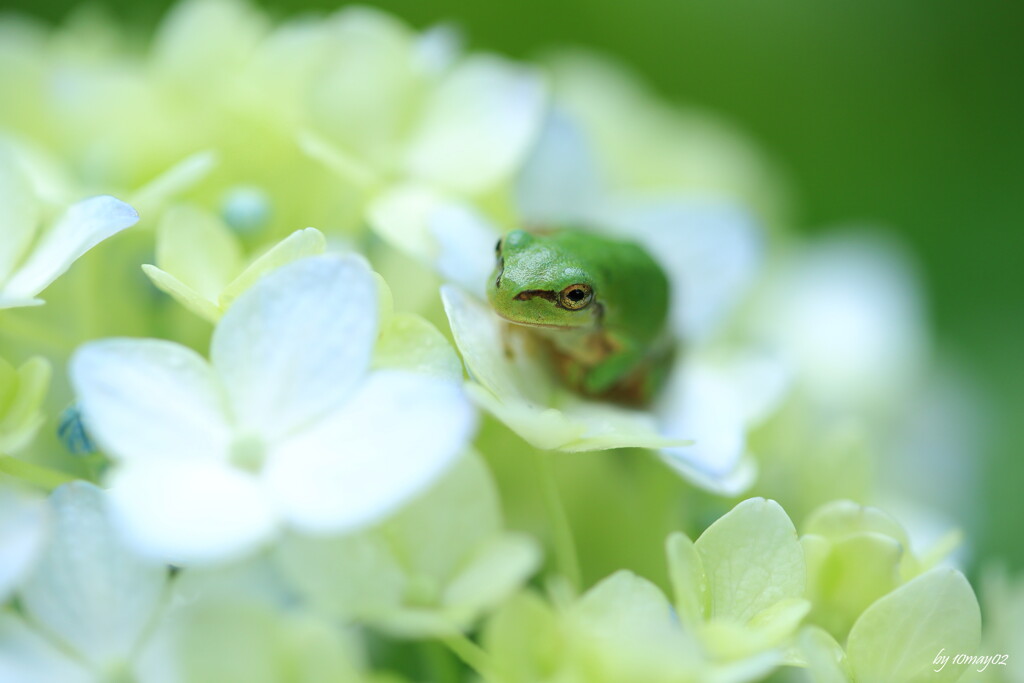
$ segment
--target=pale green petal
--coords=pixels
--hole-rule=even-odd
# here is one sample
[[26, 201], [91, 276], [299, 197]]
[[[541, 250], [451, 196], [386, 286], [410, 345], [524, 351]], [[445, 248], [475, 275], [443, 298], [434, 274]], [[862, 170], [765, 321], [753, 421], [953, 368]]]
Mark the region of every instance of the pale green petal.
[[294, 534], [286, 536], [278, 546], [277, 558], [286, 576], [301, 596], [321, 611], [340, 618], [373, 618], [385, 614], [401, 605], [407, 590], [407, 579], [385, 539], [371, 532], [341, 537], [319, 537]]
[[508, 176], [524, 156], [542, 121], [546, 96], [545, 83], [537, 72], [498, 57], [481, 55], [468, 58], [456, 67], [440, 85], [427, 105], [423, 118], [409, 145], [406, 167], [412, 176], [448, 189], [471, 193], [486, 189]]
[[850, 683], [851, 679], [846, 667], [846, 657], [842, 649], [832, 636], [818, 627], [808, 626], [803, 629], [798, 637], [799, 646], [809, 672], [816, 683]]
[[443, 192], [425, 184], [405, 183], [389, 188], [372, 199], [366, 210], [367, 219], [372, 228], [393, 247], [429, 266], [433, 266], [439, 255], [439, 245], [429, 229], [430, 215], [452, 205], [452, 199]]
[[979, 606], [971, 586], [960, 572], [947, 569], [935, 569], [914, 579], [875, 602], [863, 613], [851, 629], [847, 644], [847, 655], [856, 683], [924, 683], [928, 681], [955, 681], [966, 668], [966, 664], [954, 664], [951, 657], [942, 670], [936, 673], [933, 661], [937, 655], [978, 654], [981, 625]]
[[163, 214], [157, 230], [156, 265], [210, 302], [216, 302], [221, 292], [242, 269], [241, 247], [231, 231], [218, 216], [194, 206], [179, 205], [170, 208]]
[[392, 16], [371, 8], [348, 7], [335, 15], [330, 24], [330, 51], [309, 92], [309, 111], [316, 128], [341, 149], [374, 170], [391, 170], [399, 160], [399, 148], [410, 114], [422, 96], [422, 76], [415, 67], [415, 48], [412, 32]]
[[5, 148], [0, 148], [0, 291], [4, 282], [20, 262], [31, 244], [40, 221], [40, 208], [33, 188], [25, 174], [19, 166], [15, 156]]
[[57, 637], [79, 655], [97, 666], [104, 666], [127, 661], [162, 602], [167, 578], [167, 567], [142, 561], [127, 546], [109, 522], [106, 497], [100, 489], [84, 482], [75, 482], [62, 487], [53, 494], [52, 502], [55, 519], [54, 535], [35, 570], [20, 591], [22, 603], [32, 619]]
[[709, 527], [695, 543], [705, 570], [710, 590], [710, 617], [724, 618], [743, 623], [759, 612], [786, 598], [803, 598], [806, 581], [806, 570], [803, 552], [792, 523], [777, 502], [755, 497], [741, 503]]
[[381, 368], [401, 369], [430, 375], [454, 381], [461, 380], [463, 371], [461, 362], [448, 340], [429, 322], [417, 315], [406, 313], [395, 313], [382, 328], [374, 352], [372, 367]]
[[326, 241], [322, 233], [314, 228], [306, 228], [293, 233], [272, 247], [249, 265], [233, 280], [227, 284], [217, 300], [218, 304], [222, 310], [226, 310], [236, 298], [251, 287], [260, 277], [281, 266], [303, 258], [324, 253], [326, 246]]
[[140, 215], [146, 217], [159, 210], [165, 203], [181, 194], [203, 180], [217, 164], [219, 160], [217, 153], [208, 150], [191, 155], [148, 182], [132, 195], [130, 203], [138, 208]]
[[904, 550], [909, 552], [910, 548], [909, 538], [903, 527], [892, 517], [878, 508], [864, 506], [849, 500], [837, 500], [822, 506], [809, 515], [803, 525], [803, 533], [808, 534], [816, 534], [834, 540], [838, 540], [855, 534], [869, 532], [888, 536], [898, 542]]
[[[901, 584], [900, 571], [903, 549], [897, 541], [887, 536], [873, 533], [861, 533], [833, 543], [824, 558], [808, 557], [809, 594], [816, 604], [812, 620], [840, 639], [844, 638], [857, 617], [872, 603]], [[805, 549], [809, 537], [805, 536]]]
[[709, 611], [710, 593], [700, 556], [693, 542], [684, 533], [674, 533], [666, 541], [669, 571], [677, 611], [682, 619], [691, 623], [697, 623], [705, 619]]
[[216, 323], [221, 317], [222, 311], [215, 303], [201, 295], [172, 275], [155, 266], [148, 264], [142, 264], [142, 270], [156, 287], [171, 296], [183, 306], [200, 317], [212, 323]]
[[186, 605], [172, 616], [156, 633], [143, 659], [142, 671], [146, 680], [155, 680], [159, 683], [220, 683], [228, 681], [244, 681], [248, 683], [353, 683], [361, 680], [358, 663], [342, 631], [333, 625], [309, 616], [283, 614], [260, 602], [233, 600], [207, 600]]
[[0, 359], [5, 368], [0, 367], [0, 381], [7, 381], [7, 386], [3, 388], [9, 393], [0, 396], [0, 453], [11, 454], [25, 447], [33, 438], [45, 419], [41, 408], [50, 384], [51, 370], [50, 362], [41, 357], [33, 357], [20, 366], [16, 371]]
[[479, 614], [498, 605], [522, 585], [539, 566], [541, 559], [540, 545], [528, 535], [511, 533], [497, 536], [478, 549], [471, 560], [446, 587], [441, 599], [446, 609], [458, 623], [468, 624]]
[[622, 570], [601, 581], [584, 595], [572, 609], [572, 614], [581, 624], [599, 629], [605, 624], [626, 630], [636, 629], [641, 631], [672, 622], [671, 607], [664, 595], [653, 583], [628, 571]]
[[534, 683], [550, 680], [550, 676], [559, 665], [564, 663], [568, 649], [557, 616], [551, 607], [533, 592], [524, 591], [505, 602], [484, 629], [483, 640], [486, 649], [492, 656], [495, 666], [503, 673], [503, 683]]
[[266, 32], [267, 19], [251, 6], [239, 0], [192, 0], [178, 4], [164, 19], [154, 37], [153, 63], [159, 74], [197, 88], [213, 86], [237, 76], [239, 69], [251, 56], [258, 42]]
[[459, 459], [437, 483], [401, 510], [396, 517], [384, 526], [382, 533], [388, 538], [409, 574], [429, 578], [437, 587], [447, 584], [478, 550], [481, 545], [498, 536], [502, 528], [501, 510], [496, 483], [484, 462], [477, 454], [469, 453]]

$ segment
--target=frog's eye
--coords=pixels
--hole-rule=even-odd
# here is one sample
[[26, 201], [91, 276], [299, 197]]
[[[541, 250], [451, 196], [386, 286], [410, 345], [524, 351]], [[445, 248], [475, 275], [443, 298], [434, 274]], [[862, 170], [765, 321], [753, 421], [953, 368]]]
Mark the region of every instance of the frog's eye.
[[569, 310], [578, 310], [584, 308], [591, 302], [593, 295], [591, 286], [585, 283], [578, 283], [567, 286], [559, 292], [558, 299], [558, 305]]

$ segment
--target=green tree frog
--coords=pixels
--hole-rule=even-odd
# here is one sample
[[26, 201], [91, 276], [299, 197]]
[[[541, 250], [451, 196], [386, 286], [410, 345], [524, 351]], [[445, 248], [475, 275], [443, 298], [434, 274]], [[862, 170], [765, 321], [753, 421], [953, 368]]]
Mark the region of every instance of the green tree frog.
[[617, 240], [582, 230], [567, 228], [538, 233], [515, 229], [496, 244], [497, 264], [487, 288], [489, 301], [500, 317], [528, 329], [543, 346], [562, 380], [572, 389], [587, 396], [631, 404], [647, 403], [665, 375], [673, 353], [667, 330], [669, 283], [662, 269], [644, 249], [631, 242]]

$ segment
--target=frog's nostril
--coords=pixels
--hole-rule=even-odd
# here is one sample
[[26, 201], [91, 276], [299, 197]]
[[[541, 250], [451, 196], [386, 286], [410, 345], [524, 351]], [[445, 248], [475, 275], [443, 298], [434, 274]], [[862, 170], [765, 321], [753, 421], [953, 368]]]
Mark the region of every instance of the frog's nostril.
[[495, 288], [500, 290], [501, 283], [504, 267], [504, 258], [499, 258], [498, 262], [497, 275], [495, 281]]

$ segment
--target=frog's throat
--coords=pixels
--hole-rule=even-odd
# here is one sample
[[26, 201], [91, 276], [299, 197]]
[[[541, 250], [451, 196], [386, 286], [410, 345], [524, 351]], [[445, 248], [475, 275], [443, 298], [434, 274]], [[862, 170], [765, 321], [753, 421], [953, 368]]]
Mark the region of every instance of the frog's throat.
[[495, 310], [495, 314], [506, 321], [515, 325], [520, 326], [534, 328], [542, 328], [562, 330], [569, 330], [578, 329], [577, 327], [568, 325], [560, 325], [545, 323], [528, 322], [511, 318]]

